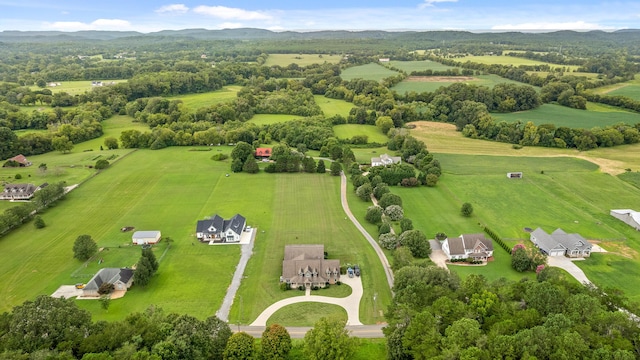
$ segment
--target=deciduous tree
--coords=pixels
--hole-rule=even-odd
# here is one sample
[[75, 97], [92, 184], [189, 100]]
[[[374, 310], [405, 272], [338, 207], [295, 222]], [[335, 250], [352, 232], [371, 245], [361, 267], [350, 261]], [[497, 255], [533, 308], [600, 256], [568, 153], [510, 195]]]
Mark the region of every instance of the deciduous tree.
[[469, 203], [464, 203], [461, 208], [461, 214], [466, 217], [470, 217], [472, 215], [473, 211], [473, 206]]
[[278, 324], [273, 324], [268, 326], [262, 334], [261, 345], [262, 350], [261, 355], [263, 359], [283, 360], [287, 359], [292, 346], [291, 338], [286, 328]]
[[74, 258], [77, 258], [78, 260], [85, 261], [92, 257], [96, 253], [98, 249], [96, 242], [92, 239], [90, 235], [80, 235], [75, 241], [73, 246]]
[[240, 360], [253, 359], [255, 354], [254, 338], [250, 335], [245, 332], [237, 332], [232, 335], [229, 339], [226, 345], [224, 353], [224, 360]]
[[349, 333], [345, 328], [345, 321], [333, 318], [328, 318], [324, 317], [314, 324], [314, 328], [310, 330], [305, 334], [304, 341], [304, 353], [307, 359], [314, 360], [323, 360], [350, 359], [354, 353], [357, 345], [357, 339], [349, 337]]

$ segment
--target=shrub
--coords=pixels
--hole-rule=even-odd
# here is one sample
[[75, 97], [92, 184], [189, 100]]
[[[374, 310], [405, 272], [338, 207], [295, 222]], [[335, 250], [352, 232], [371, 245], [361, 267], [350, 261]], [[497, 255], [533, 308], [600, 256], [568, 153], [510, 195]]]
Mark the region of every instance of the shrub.
[[407, 218], [403, 218], [400, 222], [401, 231], [404, 232], [409, 230], [413, 230], [413, 224], [411, 219]]
[[216, 153], [218, 154], [214, 154], [211, 158], [211, 160], [217, 161], [221, 161], [225, 160], [229, 158], [229, 155], [222, 153]]
[[436, 186], [439, 179], [440, 178], [436, 175], [434, 174], [427, 174], [425, 180], [425, 185], [429, 187], [434, 187]]
[[45, 227], [46, 226], [44, 220], [39, 215], [34, 218], [34, 226], [36, 229], [40, 229]]
[[367, 202], [371, 201], [371, 194], [373, 190], [372, 187], [370, 183], [364, 183], [364, 184], [358, 187], [356, 191], [357, 196], [363, 201]]
[[466, 217], [470, 217], [472, 215], [473, 211], [473, 206], [469, 203], [464, 203], [461, 208], [461, 214]]
[[13, 177], [16, 179], [22, 179], [22, 175], [18, 173], [19, 174], [17, 174]]
[[389, 223], [384, 222], [379, 226], [378, 231], [379, 235], [386, 234], [391, 232], [391, 228], [389, 224]]
[[290, 289], [290, 284], [285, 282], [282, 282], [280, 285], [280, 289], [283, 291], [291, 290]]
[[404, 216], [404, 212], [401, 206], [397, 205], [391, 205], [387, 207], [386, 207], [384, 212], [386, 216], [387, 216], [393, 221], [397, 221], [402, 220], [403, 216]]
[[109, 165], [109, 161], [108, 161], [104, 159], [99, 159], [95, 164], [95, 169], [99, 170], [106, 169]]
[[382, 217], [383, 211], [381, 207], [379, 206], [370, 206], [367, 210], [367, 212], [365, 218], [368, 222], [375, 224], [380, 222]]
[[388, 206], [393, 205], [397, 205], [402, 206], [402, 199], [398, 195], [390, 193], [385, 193], [387, 194], [382, 195], [380, 199], [379, 200], [379, 204], [382, 208], [386, 209]]
[[412, 177], [408, 178], [402, 179], [401, 184], [401, 186], [406, 187], [414, 187], [419, 185], [419, 183], [418, 179], [414, 177]]
[[100, 285], [98, 290], [98, 294], [103, 295], [110, 294], [115, 288], [114, 284], [106, 282], [105, 282]]
[[395, 249], [398, 245], [398, 240], [396, 234], [387, 233], [379, 236], [379, 240], [378, 241], [380, 246], [385, 249], [390, 250], [391, 250]]
[[380, 183], [376, 185], [373, 191], [374, 197], [379, 200], [385, 194], [386, 194], [390, 192], [388, 185], [385, 183]]
[[441, 241], [446, 239], [447, 237], [448, 236], [444, 233], [442, 232], [438, 232], [440, 233], [436, 233], [435, 237], [436, 239]]

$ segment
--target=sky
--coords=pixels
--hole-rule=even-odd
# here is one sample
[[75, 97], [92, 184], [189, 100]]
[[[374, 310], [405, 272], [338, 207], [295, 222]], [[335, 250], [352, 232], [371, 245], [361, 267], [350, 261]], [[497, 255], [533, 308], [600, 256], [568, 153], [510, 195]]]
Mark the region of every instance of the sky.
[[111, 30], [148, 32], [197, 28], [216, 29], [251, 27], [277, 31], [356, 30], [439, 30], [506, 31], [600, 30], [611, 31], [630, 28], [640, 28], [640, 1], [556, 0], [529, 1], [509, 0], [357, 0], [290, 1], [226, 0], [215, 1], [197, 0], [193, 1], [117, 0], [0, 0], [0, 30], [42, 31], [47, 30], [69, 31], [90, 30]]

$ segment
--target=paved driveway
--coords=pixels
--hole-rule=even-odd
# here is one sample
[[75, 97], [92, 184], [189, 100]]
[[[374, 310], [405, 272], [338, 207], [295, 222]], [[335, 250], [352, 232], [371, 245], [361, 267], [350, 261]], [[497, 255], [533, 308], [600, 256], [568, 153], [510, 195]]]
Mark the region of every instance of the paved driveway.
[[[576, 265], [575, 265], [571, 259], [563, 256], [549, 256], [547, 259], [548, 265], [560, 268], [565, 270], [577, 280], [583, 284], [592, 284], [590, 280], [586, 276], [582, 270]], [[580, 259], [575, 261], [581, 261]]]
[[446, 265], [447, 256], [446, 256], [441, 247], [441, 243], [438, 241], [433, 239], [429, 240], [432, 251], [430, 255], [431, 261], [439, 267], [443, 268], [449, 271]]
[[341, 276], [340, 281], [344, 284], [349, 285], [352, 289], [352, 294], [347, 297], [340, 298], [312, 295], [307, 291], [304, 296], [297, 296], [281, 300], [273, 304], [263, 311], [250, 326], [266, 326], [266, 322], [276, 311], [285, 306], [296, 303], [305, 302], [316, 302], [333, 304], [343, 307], [347, 312], [348, 317], [346, 325], [363, 325], [359, 320], [359, 306], [363, 291], [362, 282], [360, 277], [350, 278], [346, 276]]
[[82, 295], [82, 291], [81, 289], [77, 289], [76, 290], [75, 285], [62, 285], [51, 295], [52, 297], [61, 298], [66, 298], [77, 297]]

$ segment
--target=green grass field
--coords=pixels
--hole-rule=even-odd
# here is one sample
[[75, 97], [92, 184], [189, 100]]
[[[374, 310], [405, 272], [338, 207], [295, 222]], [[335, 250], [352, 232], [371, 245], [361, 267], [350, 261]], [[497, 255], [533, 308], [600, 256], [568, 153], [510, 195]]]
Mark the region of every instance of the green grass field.
[[205, 93], [182, 95], [167, 98], [173, 100], [178, 99], [183, 101], [184, 105], [192, 111], [196, 110], [199, 108], [211, 106], [220, 103], [228, 102], [234, 100], [237, 94], [240, 90], [242, 86], [232, 86], [226, 86], [219, 90]]
[[445, 65], [437, 62], [426, 60], [422, 61], [390, 61], [389, 64], [393, 67], [397, 68], [404, 71], [408, 74], [415, 71], [424, 71], [428, 70], [437, 71], [443, 71], [456, 68], [451, 66]]
[[314, 100], [320, 107], [326, 117], [330, 117], [336, 115], [340, 115], [346, 118], [349, 114], [350, 110], [355, 107], [353, 103], [342, 100], [336, 99], [327, 98], [321, 95], [314, 95]]
[[477, 63], [486, 64], [513, 65], [513, 66], [526, 65], [549, 65], [553, 69], [560, 69], [564, 68], [568, 71], [572, 71], [576, 70], [580, 66], [572, 65], [561, 65], [549, 63], [541, 61], [532, 60], [524, 58], [509, 56], [490, 56], [492, 55], [476, 56], [471, 55], [469, 56], [463, 57], [456, 60], [463, 62], [469, 61]]
[[313, 326], [321, 317], [334, 317], [344, 321], [347, 321], [347, 314], [345, 309], [340, 306], [331, 304], [311, 302], [304, 302], [289, 305], [282, 308], [277, 311], [271, 316], [267, 322], [267, 325], [278, 324], [285, 324], [288, 326]]
[[[115, 80], [102, 80], [64, 81], [59, 81], [60, 85], [54, 87], [48, 86], [44, 87], [50, 90], [54, 93], [61, 92], [65, 92], [71, 95], [75, 95], [84, 93], [85, 92], [90, 91], [95, 87], [91, 85], [93, 81], [101, 81], [107, 86], [109, 86], [105, 84], [124, 82], [128, 81], [125, 79], [119, 79]], [[31, 90], [36, 90], [41, 89], [38, 87], [32, 85]]]
[[314, 64], [321, 64], [325, 63], [336, 64], [342, 60], [342, 55], [314, 54], [269, 54], [269, 55], [264, 66], [278, 66], [285, 67], [291, 64], [296, 64], [300, 66], [306, 66]]
[[297, 119], [301, 119], [302, 117], [297, 115], [281, 114], [255, 114], [248, 122], [254, 123], [258, 125], [267, 125], [277, 123], [285, 122]]
[[371, 64], [362, 65], [348, 68], [342, 71], [341, 75], [340, 75], [342, 79], [349, 81], [357, 78], [367, 80], [380, 81], [385, 78], [398, 75], [399, 74], [395, 71], [390, 70], [376, 63], [369, 63]]
[[516, 113], [491, 114], [499, 121], [513, 122], [518, 121], [525, 123], [530, 121], [537, 125], [544, 124], [552, 124], [574, 128], [584, 128], [589, 129], [597, 126], [602, 127], [622, 122], [632, 125], [640, 122], [640, 114], [626, 111], [621, 111], [612, 109], [606, 112], [607, 108], [599, 106], [593, 107], [598, 111], [582, 110], [578, 110], [555, 104], [545, 104], [535, 109]]
[[334, 132], [337, 138], [342, 139], [348, 139], [354, 136], [359, 135], [367, 135], [369, 143], [374, 143], [385, 144], [388, 140], [387, 136], [381, 133], [380, 129], [379, 129], [374, 125], [345, 124], [344, 124], [333, 126]]
[[619, 96], [625, 96], [631, 98], [635, 100], [640, 100], [640, 78], [631, 82], [625, 83], [625, 87], [620, 87], [608, 93], [608, 95]]
[[[413, 91], [417, 93], [426, 92], [432, 92], [443, 86], [449, 86], [459, 81], [413, 81], [405, 80], [391, 88], [398, 93], [405, 93]], [[491, 88], [500, 83], [513, 83], [521, 85], [523, 84], [495, 75], [491, 74], [489, 75], [483, 75], [473, 76], [472, 80], [463, 81], [464, 83], [487, 87]]]

